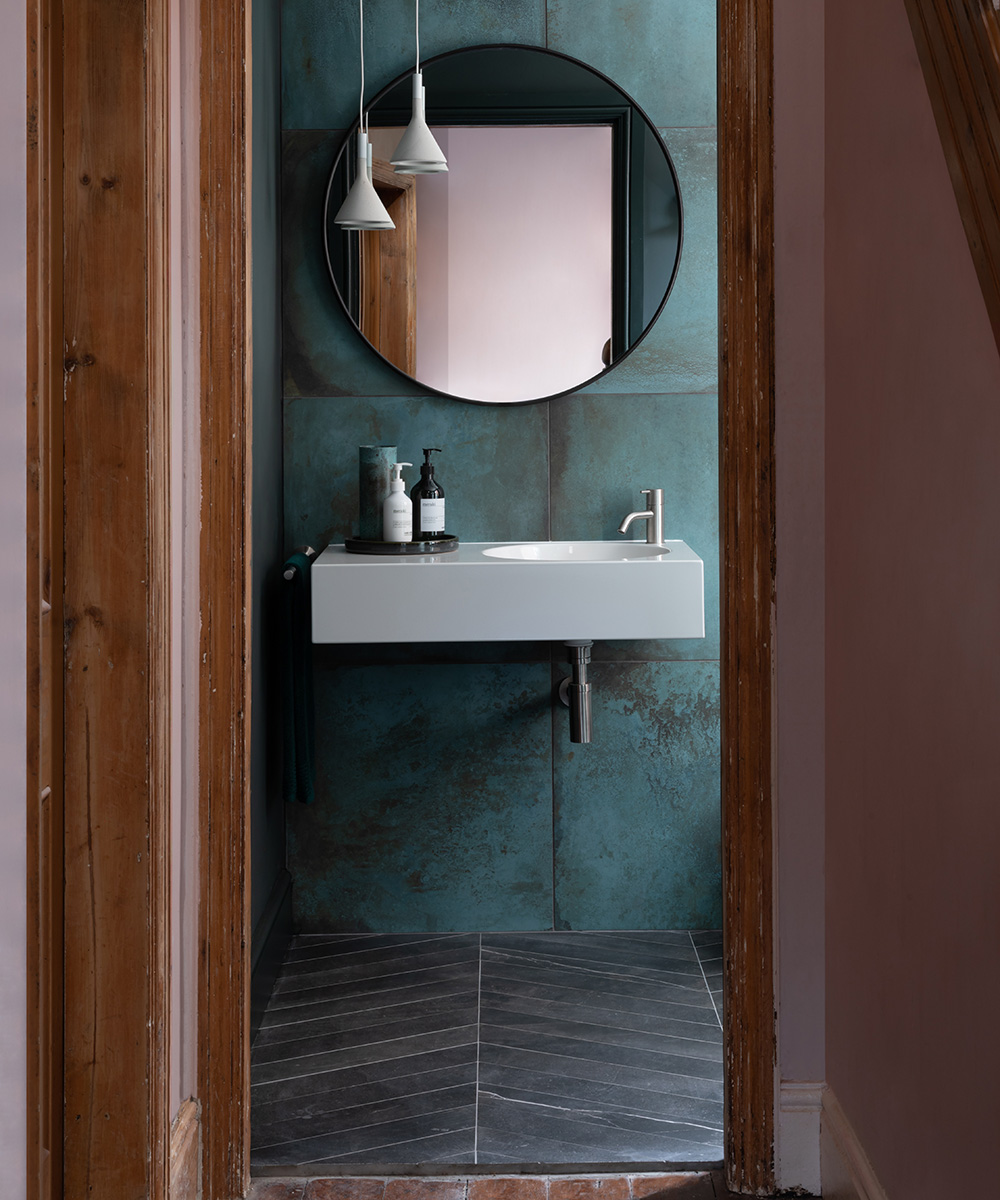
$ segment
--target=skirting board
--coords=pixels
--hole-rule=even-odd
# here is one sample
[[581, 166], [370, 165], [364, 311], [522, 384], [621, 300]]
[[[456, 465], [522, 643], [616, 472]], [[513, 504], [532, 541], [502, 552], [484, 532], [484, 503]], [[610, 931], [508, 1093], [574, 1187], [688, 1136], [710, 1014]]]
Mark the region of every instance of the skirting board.
[[820, 1194], [820, 1137], [822, 1104], [825, 1085], [822, 1081], [784, 1081], [780, 1082], [778, 1114], [776, 1131], [777, 1186], [783, 1192], [804, 1192], [814, 1196]]
[[828, 1087], [823, 1096], [821, 1148], [822, 1170], [822, 1194], [825, 1200], [889, 1200], [878, 1180], [862, 1145], [834, 1093]]
[[252, 938], [251, 999], [250, 1037], [252, 1042], [260, 1025], [278, 973], [287, 952], [292, 933], [291, 874], [283, 868], [275, 880], [267, 905], [254, 930]]

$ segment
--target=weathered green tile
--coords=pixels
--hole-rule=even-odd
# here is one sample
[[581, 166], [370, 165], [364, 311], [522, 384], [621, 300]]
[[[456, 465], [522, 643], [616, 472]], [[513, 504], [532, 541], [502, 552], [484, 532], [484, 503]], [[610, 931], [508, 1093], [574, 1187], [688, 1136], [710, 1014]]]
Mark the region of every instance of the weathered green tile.
[[718, 391], [718, 270], [717, 147], [714, 129], [671, 129], [662, 131], [678, 175], [683, 207], [683, 243], [677, 277], [667, 303], [647, 335], [629, 355], [586, 389], [598, 392], [681, 392]]
[[548, 665], [321, 667], [316, 673], [318, 767], [315, 803], [288, 809], [289, 858], [294, 865], [296, 919], [302, 931], [462, 931], [550, 928], [551, 922], [551, 679]]
[[717, 664], [688, 663], [598, 664], [591, 666], [593, 741], [583, 746], [570, 743], [568, 716], [556, 722], [553, 761], [555, 812], [555, 910], [557, 927], [577, 929], [657, 929], [718, 928], [721, 923], [719, 693]]
[[[719, 655], [718, 554], [718, 433], [717, 398], [713, 395], [578, 395], [550, 402], [551, 416], [550, 445], [552, 540], [619, 540], [618, 526], [628, 512], [641, 511], [645, 501], [640, 488], [664, 488], [664, 536], [683, 539], [704, 560], [706, 638], [658, 642], [650, 658], [716, 659]], [[612, 657], [635, 657], [645, 643], [610, 643]], [[629, 532], [641, 540], [646, 536], [644, 524], [637, 521]]]
[[284, 134], [282, 141], [282, 315], [284, 395], [338, 396], [343, 395], [417, 395], [422, 389], [385, 363], [363, 338], [341, 307], [327, 268], [323, 239], [323, 207], [328, 180], [343, 134], [335, 130]]
[[[358, 505], [358, 446], [372, 444], [397, 445], [397, 461], [422, 462], [421, 447], [442, 447], [436, 477], [446, 493], [446, 529], [464, 541], [542, 540], [548, 537], [547, 473], [548, 420], [544, 405], [515, 407], [472, 405], [437, 397], [319, 398], [298, 397], [285, 401], [284, 448], [286, 536], [288, 546], [309, 543], [318, 549], [356, 533]], [[403, 470], [409, 487], [419, 479], [418, 466]]]
[[[284, 129], [319, 129], [345, 126], [356, 119], [360, 84], [359, 55], [359, 6], [352, 0], [284, 0], [282, 7], [282, 120]], [[545, 0], [425, 0], [420, 12], [420, 47], [422, 60], [464, 46], [504, 43], [545, 45]], [[383, 87], [414, 65], [414, 0], [367, 0], [365, 7], [365, 50], [366, 100], [370, 101]]]
[[707, 126], [716, 124], [716, 0], [548, 0], [547, 13], [548, 47], [582, 60], [606, 74], [636, 101], [656, 126]]

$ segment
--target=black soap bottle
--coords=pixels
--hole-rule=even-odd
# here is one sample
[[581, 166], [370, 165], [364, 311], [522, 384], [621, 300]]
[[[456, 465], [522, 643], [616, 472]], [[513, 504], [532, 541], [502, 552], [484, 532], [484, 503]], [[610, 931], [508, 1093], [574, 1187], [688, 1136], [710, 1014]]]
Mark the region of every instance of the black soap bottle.
[[445, 535], [445, 506], [444, 491], [434, 478], [434, 467], [430, 459], [431, 452], [441, 453], [440, 448], [424, 448], [425, 461], [420, 468], [420, 479], [412, 489], [410, 494], [413, 506], [414, 539], [422, 540]]

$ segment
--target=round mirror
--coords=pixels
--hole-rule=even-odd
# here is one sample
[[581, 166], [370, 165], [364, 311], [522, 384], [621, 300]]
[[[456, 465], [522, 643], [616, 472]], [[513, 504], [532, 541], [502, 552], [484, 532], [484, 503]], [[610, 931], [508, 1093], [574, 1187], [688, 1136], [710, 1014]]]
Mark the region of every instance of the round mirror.
[[343, 230], [334, 220], [357, 172], [356, 129], [347, 136], [334, 165], [326, 194], [324, 229], [328, 267], [342, 305], [359, 332], [386, 361], [428, 391], [479, 403], [525, 403], [558, 396], [586, 385], [629, 353], [644, 336], [666, 301], [676, 274], [682, 239], [681, 198], [667, 147], [634, 101], [598, 71], [556, 52], [505, 44], [458, 50], [422, 63], [428, 125], [448, 160], [448, 171], [424, 175], [396, 174], [389, 162], [410, 118], [412, 71], [382, 90], [368, 110], [372, 184], [395, 223], [393, 230]]

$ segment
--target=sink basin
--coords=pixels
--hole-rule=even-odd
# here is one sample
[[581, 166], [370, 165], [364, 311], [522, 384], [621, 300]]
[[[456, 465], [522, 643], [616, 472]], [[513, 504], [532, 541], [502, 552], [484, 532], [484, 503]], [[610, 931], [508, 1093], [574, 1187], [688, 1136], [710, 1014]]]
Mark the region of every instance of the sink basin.
[[373, 556], [348, 553], [342, 544], [327, 546], [311, 568], [313, 641], [336, 643], [666, 639], [704, 637], [703, 561], [683, 541], [671, 540], [658, 547], [639, 542], [465, 543], [452, 552], [438, 555]]
[[632, 542], [539, 542], [493, 546], [483, 550], [483, 554], [489, 557], [512, 560], [564, 562], [620, 562], [660, 556], [670, 552], [666, 546]]

